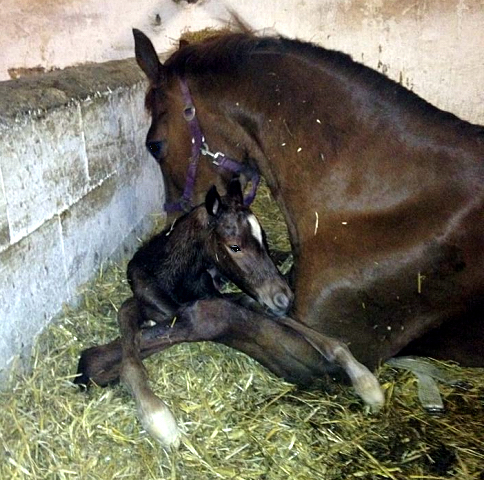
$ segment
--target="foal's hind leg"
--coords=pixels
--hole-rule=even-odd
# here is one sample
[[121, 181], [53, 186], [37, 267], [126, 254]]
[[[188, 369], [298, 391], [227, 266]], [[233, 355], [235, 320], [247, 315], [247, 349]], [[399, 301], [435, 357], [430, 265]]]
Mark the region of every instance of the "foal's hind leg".
[[140, 314], [138, 304], [134, 296], [123, 303], [118, 313], [118, 319], [121, 335], [121, 341], [122, 357], [120, 373], [121, 380], [130, 391], [136, 402], [139, 418], [145, 430], [165, 446], [176, 448], [179, 444], [179, 431], [174, 417], [168, 408], [152, 391], [149, 386], [147, 372], [140, 358], [140, 331], [139, 326]]
[[[277, 375], [293, 383], [304, 385], [308, 385], [327, 373], [328, 365], [321, 356], [302, 336], [291, 329], [279, 324], [272, 318], [223, 299], [214, 299], [196, 302], [179, 310], [176, 315], [177, 319], [173, 324], [164, 323], [140, 330], [140, 358], [144, 358], [177, 344], [185, 342], [213, 341], [225, 344], [241, 351], [254, 358]], [[121, 344], [118, 339], [108, 344], [90, 348], [82, 352], [77, 373], [82, 375], [76, 379], [76, 383], [86, 384], [90, 382], [104, 386], [118, 378], [121, 364]]]
[[140, 319], [140, 323], [147, 320], [151, 320], [157, 323], [162, 323], [171, 320], [175, 312], [178, 308], [178, 304], [171, 299], [163, 290], [158, 287], [156, 279], [142, 268], [139, 268], [133, 259], [128, 266], [128, 276], [134, 296], [138, 302], [138, 310]]
[[[181, 342], [214, 341], [228, 345], [249, 355], [277, 375], [293, 383], [307, 385], [318, 379], [327, 377], [329, 372], [342, 368], [349, 376], [356, 390], [365, 402], [375, 409], [381, 406], [383, 399], [378, 382], [368, 369], [356, 361], [345, 345], [335, 340], [324, 336], [291, 319], [275, 319], [245, 308], [223, 299], [199, 301], [177, 312], [177, 321], [172, 325], [159, 325], [142, 331], [140, 345], [142, 358]], [[107, 362], [102, 374], [114, 376], [116, 367]], [[107, 359], [113, 359], [115, 354], [111, 349]], [[112, 343], [112, 349], [117, 349], [116, 345]], [[313, 333], [318, 338], [314, 341]], [[103, 366], [97, 363], [98, 369]]]

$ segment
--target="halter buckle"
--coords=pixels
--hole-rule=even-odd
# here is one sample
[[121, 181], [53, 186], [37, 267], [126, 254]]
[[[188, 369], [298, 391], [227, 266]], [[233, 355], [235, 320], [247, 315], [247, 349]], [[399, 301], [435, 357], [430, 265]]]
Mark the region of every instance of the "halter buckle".
[[211, 152], [206, 142], [204, 142], [201, 147], [200, 149], [200, 153], [205, 156], [208, 156], [212, 158], [212, 163], [217, 166], [221, 165], [220, 164], [220, 162], [216, 160], [220, 157], [225, 157], [225, 156], [222, 152], [218, 151], [218, 152]]

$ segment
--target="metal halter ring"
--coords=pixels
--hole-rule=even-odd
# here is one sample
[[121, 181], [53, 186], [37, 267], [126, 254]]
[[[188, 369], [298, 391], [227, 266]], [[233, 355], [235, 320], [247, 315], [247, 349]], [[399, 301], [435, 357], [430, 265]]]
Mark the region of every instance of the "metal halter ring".
[[196, 113], [196, 110], [194, 106], [192, 105], [186, 105], [183, 111], [183, 115], [184, 119], [188, 122], [192, 121], [195, 117]]

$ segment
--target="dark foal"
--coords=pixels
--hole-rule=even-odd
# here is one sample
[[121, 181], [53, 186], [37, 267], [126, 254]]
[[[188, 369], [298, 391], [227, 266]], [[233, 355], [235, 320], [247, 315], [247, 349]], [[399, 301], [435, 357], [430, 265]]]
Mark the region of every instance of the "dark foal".
[[244, 205], [239, 179], [233, 179], [228, 186], [227, 196], [221, 198], [214, 186], [206, 194], [205, 202], [177, 220], [167, 229], [154, 237], [140, 248], [129, 263], [127, 274], [134, 296], [138, 300], [143, 317], [159, 323], [172, 318], [179, 306], [197, 300], [220, 296], [216, 280], [220, 275], [232, 281], [261, 305], [277, 316], [286, 314], [294, 295], [270, 258], [264, 232], [254, 214]]
[[[134, 397], [137, 405], [139, 418], [146, 430], [165, 445], [177, 445], [179, 435], [174, 417], [166, 406], [149, 388], [147, 375], [140, 356], [140, 326], [149, 320], [164, 324], [171, 321], [179, 306], [197, 300], [221, 296], [213, 278], [220, 274], [231, 280], [274, 315], [285, 314], [292, 302], [293, 294], [269, 256], [263, 231], [257, 219], [244, 204], [239, 180], [235, 179], [230, 182], [226, 197], [221, 198], [214, 186], [209, 190], [204, 203], [178, 219], [172, 226], [154, 237], [137, 251], [128, 266], [128, 278], [134, 296], [123, 303], [118, 313], [121, 336], [122, 361], [119, 375]], [[81, 384], [88, 384], [90, 376], [99, 381], [94, 364], [86, 369], [82, 358], [78, 370], [84, 374], [75, 381]]]
[[[364, 366], [358, 363], [342, 343], [322, 335], [287, 317], [283, 317], [292, 303], [293, 294], [269, 257], [264, 233], [255, 216], [243, 204], [242, 192], [238, 179], [229, 183], [226, 197], [219, 197], [215, 186], [209, 190], [204, 203], [178, 219], [172, 226], [153, 238], [136, 253], [128, 266], [128, 277], [134, 296], [123, 303], [118, 313], [121, 339], [106, 346], [86, 350], [81, 357], [76, 383], [87, 384], [91, 378], [96, 383], [103, 385], [119, 376], [135, 398], [141, 423], [147, 431], [165, 445], [176, 446], [179, 441], [179, 434], [174, 417], [166, 406], [149, 388], [147, 374], [141, 359], [174, 344], [189, 341], [212, 340], [234, 346], [250, 354], [255, 347], [263, 354], [267, 342], [278, 338], [289, 367], [294, 361], [296, 366], [285, 369], [262, 359], [262, 363], [279, 375], [304, 383], [322, 375], [334, 363], [345, 371], [352, 382], [357, 393], [373, 408], [379, 408], [384, 400], [377, 380]], [[256, 301], [265, 314], [244, 307], [253, 305], [246, 296], [241, 297], [237, 317], [225, 316], [225, 311], [232, 302], [222, 298], [214, 283], [213, 276], [219, 273], [231, 280]], [[156, 327], [140, 329], [141, 325], [148, 320], [156, 321]], [[214, 321], [207, 321], [206, 314], [215, 313]], [[243, 338], [249, 334], [253, 341], [246, 344]], [[312, 351], [310, 362], [303, 360]], [[267, 325], [261, 332], [259, 324]], [[107, 369], [106, 356], [111, 360]], [[269, 331], [275, 338], [266, 337]], [[170, 321], [176, 313], [176, 321]], [[200, 318], [199, 311], [206, 313]]]

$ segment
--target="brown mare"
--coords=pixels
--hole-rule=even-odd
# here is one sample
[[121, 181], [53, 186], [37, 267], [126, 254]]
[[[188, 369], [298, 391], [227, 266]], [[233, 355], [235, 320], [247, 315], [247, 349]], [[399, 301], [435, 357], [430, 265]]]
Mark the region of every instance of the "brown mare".
[[[135, 30], [136, 59], [151, 83], [145, 102], [153, 117], [146, 143], [162, 167], [173, 199], [184, 186], [191, 142], [186, 122], [181, 114], [185, 106], [179, 80], [187, 83], [207, 145], [259, 170], [285, 216], [295, 259], [293, 316], [318, 331], [338, 338], [349, 344], [354, 356], [371, 368], [401, 352], [454, 360], [468, 366], [484, 366], [484, 327], [482, 319], [484, 295], [484, 128], [464, 121], [433, 106], [386, 77], [351, 60], [350, 56], [286, 38], [259, 37], [246, 33], [225, 34], [180, 48], [162, 66], [148, 37]], [[196, 184], [197, 198], [215, 178], [222, 186], [229, 174], [202, 157]]]
[[[135, 398], [140, 420], [147, 431], [166, 446], [177, 446], [179, 434], [174, 417], [164, 403], [152, 391], [141, 359], [154, 352], [180, 342], [221, 339], [229, 334], [233, 321], [227, 319], [217, 322], [193, 322], [183, 308], [196, 300], [222, 298], [215, 279], [222, 275], [236, 284], [248, 295], [226, 295], [222, 303], [238, 302], [242, 311], [250, 312], [247, 308], [254, 309], [254, 300], [278, 321], [299, 333], [298, 343], [307, 346], [306, 337], [322, 356], [321, 360], [334, 363], [345, 371], [358, 393], [371, 407], [380, 408], [383, 402], [383, 396], [377, 380], [368, 369], [355, 360], [345, 345], [338, 341], [314, 332], [289, 318], [280, 318], [289, 310], [293, 297], [291, 290], [270, 258], [264, 232], [256, 218], [244, 203], [239, 179], [233, 179], [228, 185], [226, 197], [220, 197], [215, 186], [206, 193], [205, 202], [179, 218], [170, 226], [143, 245], [129, 262], [127, 275], [134, 296], [124, 302], [118, 313], [121, 338], [104, 347], [94, 347], [83, 352], [79, 364], [79, 375], [75, 383], [88, 386], [90, 379], [103, 384], [119, 376]], [[105, 363], [107, 351], [112, 365], [120, 366], [106, 372]], [[154, 321], [158, 326], [141, 328], [149, 321]]]
[[[349, 56], [306, 43], [277, 37], [258, 37], [248, 33], [225, 34], [182, 47], [162, 65], [149, 39], [142, 32], [134, 30], [136, 57], [150, 84], [145, 103], [153, 118], [146, 145], [163, 169], [171, 201], [177, 198], [186, 183], [188, 159], [193, 156], [191, 132], [187, 125], [187, 87], [207, 145], [240, 162], [240, 167], [262, 173], [287, 222], [295, 261], [292, 274], [295, 296], [291, 316], [302, 325], [344, 341], [358, 360], [370, 368], [397, 354], [416, 354], [454, 360], [468, 366], [484, 366], [484, 329], [482, 323], [484, 283], [484, 129], [436, 108], [384, 76], [351, 60]], [[308, 383], [333, 367], [322, 361], [310, 332], [303, 342], [299, 334], [264, 314], [250, 311], [223, 299], [199, 301], [183, 310], [183, 317], [193, 325], [221, 326], [222, 333], [211, 338], [246, 352], [279, 375], [294, 382]], [[212, 182], [224, 189], [231, 174], [202, 155], [196, 179], [193, 201], [199, 202]], [[156, 340], [141, 339], [141, 349], [157, 350]], [[106, 371], [117, 368], [105, 354]], [[167, 345], [160, 336], [160, 349]]]

